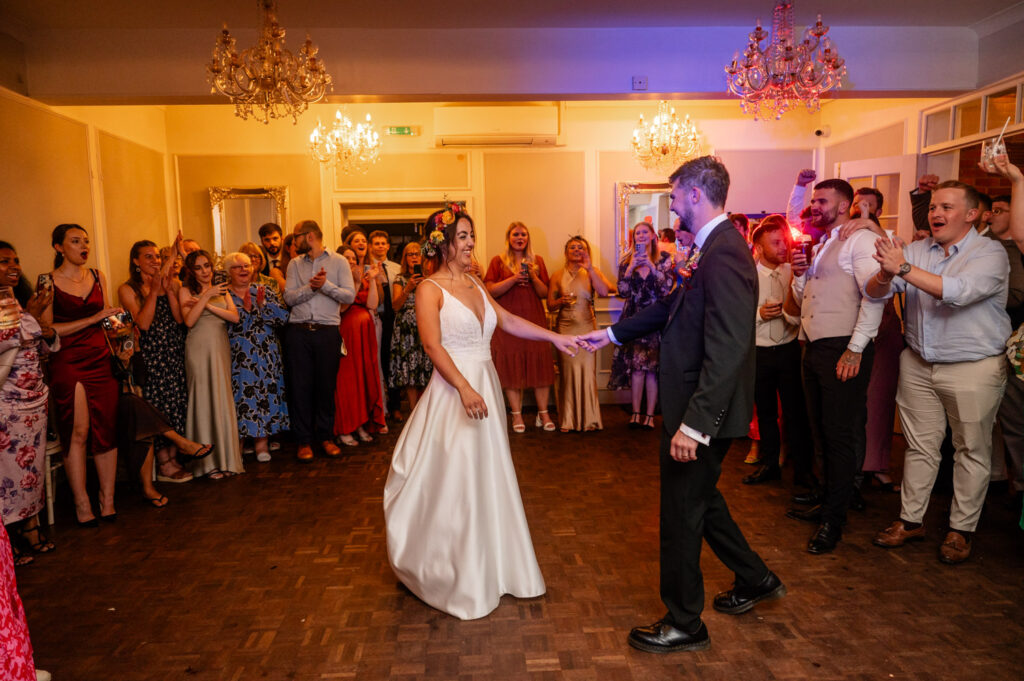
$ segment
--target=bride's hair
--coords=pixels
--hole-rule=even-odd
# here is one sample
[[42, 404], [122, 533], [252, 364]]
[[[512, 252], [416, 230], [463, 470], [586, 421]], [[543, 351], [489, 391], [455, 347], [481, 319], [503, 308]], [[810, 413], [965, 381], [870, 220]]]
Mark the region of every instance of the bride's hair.
[[[434, 212], [427, 218], [425, 226], [427, 232], [427, 236], [422, 248], [423, 256], [438, 265], [447, 260], [449, 249], [455, 237], [458, 222], [463, 219], [469, 222], [471, 230], [475, 230], [475, 225], [470, 215], [464, 211], [452, 213], [454, 218], [449, 224], [444, 224], [443, 215], [452, 209], [447, 207]], [[435, 233], [440, 234], [440, 238], [435, 238]]]

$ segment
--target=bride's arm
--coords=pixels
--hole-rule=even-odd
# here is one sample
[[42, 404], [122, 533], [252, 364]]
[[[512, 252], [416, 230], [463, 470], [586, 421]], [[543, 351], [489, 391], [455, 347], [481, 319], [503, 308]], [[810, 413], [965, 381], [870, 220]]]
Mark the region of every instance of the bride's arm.
[[457, 389], [467, 414], [471, 419], [484, 418], [488, 415], [487, 406], [483, 399], [472, 387], [456, 366], [450, 355], [441, 343], [440, 312], [443, 300], [442, 293], [437, 285], [419, 286], [415, 302], [417, 325], [424, 350], [443, 379]]
[[499, 326], [508, 334], [528, 340], [547, 341], [553, 343], [559, 350], [573, 356], [579, 348], [572, 337], [556, 333], [509, 312], [494, 301], [489, 292], [481, 285], [497, 315]]

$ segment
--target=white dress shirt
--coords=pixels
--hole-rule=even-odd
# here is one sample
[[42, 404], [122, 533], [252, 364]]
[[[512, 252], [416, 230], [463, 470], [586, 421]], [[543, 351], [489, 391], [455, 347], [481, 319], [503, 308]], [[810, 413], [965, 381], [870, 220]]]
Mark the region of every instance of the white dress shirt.
[[861, 301], [856, 323], [847, 347], [851, 352], [862, 353], [867, 344], [876, 336], [884, 309], [884, 303], [870, 298], [863, 293], [865, 285], [879, 270], [879, 266], [873, 257], [876, 251], [874, 243], [878, 237], [872, 230], [861, 229], [842, 242], [837, 236], [842, 225], [831, 229], [826, 240], [815, 247], [813, 264], [804, 275], [793, 278], [792, 289], [796, 302], [801, 305], [807, 277], [814, 274], [816, 265], [826, 249], [838, 248], [838, 263], [841, 270], [854, 277], [858, 289], [862, 292]]

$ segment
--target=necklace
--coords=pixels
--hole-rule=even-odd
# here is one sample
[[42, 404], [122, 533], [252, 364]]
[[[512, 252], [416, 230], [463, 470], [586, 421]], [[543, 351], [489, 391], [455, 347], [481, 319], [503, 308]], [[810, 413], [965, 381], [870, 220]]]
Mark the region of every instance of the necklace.
[[80, 276], [77, 280], [71, 277], [61, 269], [55, 271], [65, 279], [74, 283], [79, 284], [83, 282], [86, 276], [86, 272], [82, 270]]

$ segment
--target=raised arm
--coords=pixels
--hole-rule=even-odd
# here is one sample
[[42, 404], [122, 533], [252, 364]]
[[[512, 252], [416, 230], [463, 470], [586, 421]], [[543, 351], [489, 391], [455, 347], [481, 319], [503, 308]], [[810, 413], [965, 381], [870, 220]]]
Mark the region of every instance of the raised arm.
[[1008, 156], [1004, 154], [996, 157], [994, 163], [997, 171], [1011, 182], [1010, 235], [1020, 251], [1024, 252], [1024, 175], [1018, 166], [1010, 163]]

